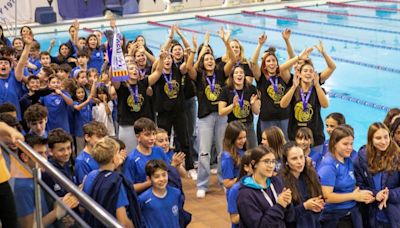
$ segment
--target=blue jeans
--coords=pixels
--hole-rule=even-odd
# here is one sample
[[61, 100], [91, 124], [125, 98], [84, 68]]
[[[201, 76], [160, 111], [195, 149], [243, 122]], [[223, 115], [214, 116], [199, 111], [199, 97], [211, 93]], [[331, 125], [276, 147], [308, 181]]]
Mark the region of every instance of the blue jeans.
[[[216, 150], [219, 157], [223, 149], [223, 139], [225, 131], [227, 124], [227, 116], [221, 117], [217, 112], [213, 112], [207, 116], [199, 119], [197, 124], [198, 128], [199, 147], [198, 166], [198, 171], [197, 188], [202, 190], [206, 190], [208, 189], [210, 173], [210, 168], [211, 148], [213, 143], [215, 144]], [[220, 164], [217, 165], [220, 166]]]
[[184, 110], [187, 120], [187, 130], [189, 137], [189, 148], [190, 154], [192, 157], [193, 161], [197, 161], [198, 157], [198, 149], [199, 151], [197, 140], [197, 131], [196, 127], [197, 115], [197, 108], [198, 104], [197, 103], [197, 97], [195, 96], [193, 97], [185, 100], [184, 103]]
[[126, 145], [126, 150], [128, 154], [134, 149], [135, 149], [137, 145], [137, 141], [133, 125], [119, 125], [119, 131], [118, 138], [123, 141]]
[[270, 127], [275, 126], [279, 127], [281, 129], [285, 136], [286, 141], [288, 141], [288, 134], [287, 132], [289, 119], [286, 119], [282, 120], [278, 120], [264, 121], [260, 120], [261, 132], [261, 133], [264, 132], [265, 129]]

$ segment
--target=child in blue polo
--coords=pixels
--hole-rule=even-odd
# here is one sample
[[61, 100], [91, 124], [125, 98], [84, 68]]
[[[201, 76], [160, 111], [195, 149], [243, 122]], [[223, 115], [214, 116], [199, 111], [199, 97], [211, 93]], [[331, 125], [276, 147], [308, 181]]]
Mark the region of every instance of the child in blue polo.
[[168, 171], [167, 164], [162, 160], [151, 160], [147, 162], [145, 169], [147, 175], [151, 181], [152, 187], [148, 189], [139, 196], [139, 202], [143, 217], [145, 227], [150, 228], [180, 228], [179, 219], [180, 211], [183, 204], [180, 190], [168, 185]]
[[[83, 184], [83, 191], [84, 191], [112, 215], [115, 216], [119, 223], [124, 227], [140, 227], [141, 221], [140, 211], [135, 191], [122, 174], [114, 171], [121, 164], [123, 160], [120, 155], [120, 148], [118, 142], [109, 137], [105, 137], [97, 142], [92, 151], [92, 155], [94, 159], [99, 165], [99, 169], [94, 170], [89, 173]], [[86, 211], [84, 215], [84, 219], [90, 227], [104, 227], [101, 222], [96, 219], [90, 212]]]
[[138, 144], [137, 146], [128, 156], [123, 167], [123, 172], [126, 177], [133, 185], [135, 190], [139, 194], [150, 187], [152, 183], [147, 178], [145, 170], [146, 163], [150, 160], [155, 159], [159, 159], [168, 162], [168, 159], [161, 147], [154, 146], [155, 140], [156, 127], [155, 123], [151, 120], [143, 117], [138, 119], [134, 124], [134, 130], [137, 138]]
[[77, 185], [81, 184], [85, 176], [93, 170], [97, 170], [99, 167], [98, 163], [92, 158], [91, 152], [93, 148], [96, 143], [107, 135], [107, 130], [104, 124], [96, 121], [93, 121], [84, 125], [83, 128], [85, 142], [86, 144], [84, 148], [77, 157], [75, 161], [75, 174], [77, 181]]

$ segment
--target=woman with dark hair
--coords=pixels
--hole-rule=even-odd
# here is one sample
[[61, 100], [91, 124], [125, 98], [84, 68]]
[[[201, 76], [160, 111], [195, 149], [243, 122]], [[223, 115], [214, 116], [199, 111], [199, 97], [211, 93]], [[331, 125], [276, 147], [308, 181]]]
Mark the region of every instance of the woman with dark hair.
[[300, 69], [300, 76], [294, 76], [292, 86], [282, 98], [280, 102], [280, 107], [283, 108], [289, 107], [289, 120], [288, 135], [290, 140], [295, 140], [295, 136], [298, 128], [303, 127], [307, 127], [312, 130], [314, 138], [314, 147], [318, 147], [323, 145], [325, 138], [323, 131], [323, 122], [321, 116], [321, 108], [327, 108], [329, 104], [329, 101], [324, 91], [320, 85], [319, 76], [314, 70], [314, 66], [309, 62], [305, 62]]
[[[194, 50], [190, 50], [190, 54], [187, 63], [187, 69], [190, 78], [195, 81], [198, 100], [198, 133], [200, 149], [199, 150], [199, 158], [197, 186], [197, 198], [204, 198], [208, 187], [210, 172], [211, 148], [214, 140], [215, 143], [217, 154], [220, 155], [222, 151], [222, 140], [227, 122], [227, 116], [218, 116], [218, 100], [226, 79], [234, 63], [234, 57], [226, 64], [223, 70], [217, 68], [214, 56], [212, 53], [206, 51], [209, 39], [209, 33], [206, 33], [205, 41], [202, 49], [198, 66], [193, 66], [194, 54], [198, 44], [194, 38]], [[224, 43], [226, 48], [230, 49], [229, 42], [228, 43], [229, 37], [224, 32], [220, 32], [220, 37]]]
[[331, 135], [329, 143], [329, 151], [321, 163], [318, 172], [321, 182], [323, 195], [326, 203], [324, 209], [321, 214], [320, 221], [322, 227], [363, 227], [361, 216], [357, 202], [369, 204], [374, 201], [374, 198], [372, 192], [368, 190], [362, 190], [356, 187], [356, 180], [354, 176], [354, 169], [352, 160], [349, 158], [353, 150], [354, 133], [350, 127], [342, 125], [335, 128]]
[[289, 68], [300, 59], [305, 59], [310, 51], [311, 50], [303, 51], [300, 55], [290, 59], [282, 65], [279, 65], [277, 57], [275, 53], [276, 49], [271, 47], [263, 54], [260, 67], [258, 61], [260, 51], [267, 38], [266, 34], [262, 34], [259, 39], [258, 45], [252, 57], [252, 69], [253, 75], [257, 83], [257, 88], [260, 93], [261, 106], [260, 115], [260, 128], [263, 132], [267, 127], [276, 126], [281, 128], [286, 138], [288, 138], [288, 127], [289, 109], [287, 107], [280, 107], [279, 104], [282, 98], [286, 93], [291, 83], [291, 79], [290, 74], [280, 74]]
[[254, 129], [253, 114], [259, 115], [261, 103], [258, 97], [256, 89], [253, 85], [249, 85], [246, 79], [245, 71], [243, 67], [239, 65], [234, 67], [231, 72], [227, 82], [227, 86], [224, 87], [219, 99], [220, 100], [218, 106], [219, 115], [224, 116], [228, 115], [228, 123], [237, 120], [241, 122], [246, 126], [247, 132], [247, 140], [249, 149], [253, 148], [257, 146], [257, 139], [256, 134]]
[[391, 125], [392, 121], [396, 116], [400, 116], [400, 109], [398, 108], [393, 108], [391, 109], [390, 109], [385, 117], [384, 121], [383, 122], [388, 128]]
[[359, 152], [358, 158], [354, 160], [355, 177], [357, 181], [356, 185], [363, 189], [371, 191], [375, 197], [375, 202], [365, 206], [364, 222], [370, 227], [374, 228], [387, 227], [399, 227], [400, 221], [400, 164], [400, 150], [389, 134], [389, 130], [384, 123], [375, 122], [368, 128], [368, 139], [366, 147]]
[[[325, 119], [326, 132], [327, 132], [329, 136], [330, 136], [333, 130], [338, 126], [344, 124], [346, 124], [346, 120], [344, 115], [342, 113], [336, 112], [332, 112], [334, 113], [330, 113]], [[321, 154], [323, 156], [329, 151], [328, 146], [329, 148], [329, 139], [328, 139], [324, 142]]]
[[400, 147], [400, 116], [398, 117], [393, 119], [393, 123], [390, 126], [390, 135], [395, 143]]
[[292, 193], [292, 199], [295, 209], [295, 222], [287, 224], [290, 227], [296, 227], [313, 228], [320, 227], [319, 221], [320, 213], [324, 207], [324, 200], [322, 197], [321, 185], [319, 181], [319, 178], [314, 168], [311, 163], [307, 161], [307, 156], [305, 155], [303, 150], [292, 142], [290, 142], [284, 146], [284, 150], [282, 158], [283, 165], [280, 171], [280, 175], [284, 181], [285, 187], [291, 189]]
[[242, 178], [237, 203], [240, 220], [240, 227], [258, 228], [267, 227], [277, 227], [282, 228], [286, 227], [285, 223], [294, 221], [295, 215], [292, 203], [292, 193], [291, 189], [285, 188], [280, 177], [273, 175], [275, 170], [276, 158], [274, 152], [270, 147], [259, 146], [253, 150], [251, 156], [251, 167], [253, 171], [253, 175]]
[[98, 72], [101, 72], [101, 69], [104, 62], [104, 50], [101, 45], [99, 45], [98, 37], [94, 34], [90, 34], [87, 38], [87, 45], [90, 57], [87, 66], [88, 70], [90, 68], [96, 68]]
[[[2, 26], [0, 24], [0, 40], [7, 46], [11, 47], [12, 45], [9, 39], [4, 36], [4, 31]], [[21, 51], [22, 53], [22, 50]]]
[[65, 63], [70, 65], [72, 69], [76, 67], [76, 62], [77, 60], [74, 56], [73, 58], [73, 53], [69, 44], [65, 43], [64, 43], [60, 45], [58, 51], [58, 55], [55, 57], [51, 57], [51, 62], [60, 65]]
[[239, 224], [240, 218], [237, 205], [237, 201], [242, 178], [252, 175], [251, 162], [251, 157], [252, 151], [256, 150], [256, 148], [253, 148], [253, 149], [245, 151], [241, 159], [240, 166], [239, 175], [236, 180], [237, 181], [230, 189], [229, 193], [227, 193], [227, 202], [228, 212], [230, 215], [230, 219], [232, 224], [232, 228], [239, 228]]

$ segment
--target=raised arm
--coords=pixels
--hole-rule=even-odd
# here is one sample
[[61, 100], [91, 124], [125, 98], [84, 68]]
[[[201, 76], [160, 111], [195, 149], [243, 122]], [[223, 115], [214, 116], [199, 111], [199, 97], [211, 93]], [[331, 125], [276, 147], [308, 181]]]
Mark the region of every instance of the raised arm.
[[[312, 52], [313, 48], [306, 48], [306, 49], [299, 54], [299, 55], [294, 57], [290, 59], [284, 63], [280, 65], [280, 71], [283, 72], [288, 71], [298, 60], [302, 60], [307, 59], [310, 53]], [[285, 82], [286, 83], [288, 83], [290, 79], [290, 74], [282, 74], [280, 75]]]
[[149, 86], [151, 86], [155, 84], [159, 79], [162, 73], [163, 68], [164, 64], [164, 59], [166, 58], [167, 54], [167, 52], [163, 49], [161, 49], [160, 56], [160, 60], [159, 58], [158, 64], [154, 71], [148, 76], [148, 80]]
[[32, 35], [26, 35], [23, 39], [25, 44], [24, 49], [19, 60], [15, 69], [15, 76], [16, 80], [20, 82], [21, 81], [25, 78], [24, 75], [23, 71], [24, 67], [26, 64], [27, 63], [29, 54], [33, 40], [33, 39]]
[[54, 39], [51, 40], [48, 50], [46, 51], [50, 53], [51, 53], [52, 50], [55, 44], [56, 40]]
[[221, 28], [219, 31], [219, 36], [222, 40], [225, 46], [227, 51], [227, 55], [229, 59], [227, 63], [225, 64], [224, 69], [225, 76], [228, 76], [236, 62], [236, 59], [233, 51], [229, 44], [230, 32], [225, 33], [225, 32], [222, 27]]
[[265, 33], [264, 33], [259, 37], [258, 42], [258, 44], [254, 52], [251, 60], [251, 64], [250, 64], [253, 75], [257, 81], [260, 79], [261, 73], [260, 67], [258, 63], [259, 56], [262, 46], [263, 46], [267, 39], [267, 37]]
[[176, 29], [176, 25], [172, 25], [170, 30], [169, 33], [168, 38], [163, 46], [165, 50], [169, 50], [171, 45], [171, 43], [173, 39], [174, 33]]
[[291, 88], [289, 90], [282, 98], [280, 102], [280, 106], [281, 108], [285, 108], [288, 107], [296, 90], [299, 85], [299, 80], [298, 76], [295, 75], [293, 79], [293, 84]]
[[313, 83], [316, 90], [319, 102], [321, 106], [321, 107], [326, 108], [329, 106], [329, 101], [325, 93], [321, 87], [319, 80], [319, 76], [318, 76], [317, 72], [314, 72], [314, 76]]
[[178, 34], [181, 39], [184, 46], [186, 48], [190, 47], [190, 43], [189, 42], [180, 30], [178, 26], [176, 26], [176, 30], [175, 30], [177, 34]]
[[286, 47], [288, 55], [288, 59], [290, 59], [294, 57], [295, 57], [295, 53], [290, 41], [291, 31], [290, 29], [286, 28], [282, 33], [282, 38], [283, 38], [286, 45]]
[[208, 51], [209, 45], [209, 41], [210, 35], [208, 31], [207, 31], [205, 35], [205, 40], [203, 44], [202, 48], [198, 56], [196, 63], [194, 65], [194, 69], [197, 71], [198, 68], [200, 63], [200, 60], [204, 54]]
[[196, 80], [197, 76], [197, 72], [193, 65], [194, 58], [196, 51], [195, 51], [197, 48], [197, 40], [193, 33], [192, 37], [193, 49], [191, 49], [187, 50], [189, 55], [187, 60], [186, 63], [186, 69], [190, 78], [193, 80]]
[[320, 53], [324, 58], [326, 62], [327, 66], [321, 73], [320, 78], [321, 82], [325, 82], [332, 74], [335, 70], [336, 69], [336, 65], [332, 59], [326, 52], [323, 45], [322, 41], [320, 41], [318, 46], [317, 44], [315, 47]]

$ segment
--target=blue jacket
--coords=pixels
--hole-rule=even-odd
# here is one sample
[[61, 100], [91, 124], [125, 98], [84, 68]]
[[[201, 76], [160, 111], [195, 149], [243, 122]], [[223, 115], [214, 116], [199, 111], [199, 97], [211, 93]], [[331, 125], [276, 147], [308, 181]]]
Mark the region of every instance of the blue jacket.
[[[99, 173], [93, 182], [91, 188], [89, 192], [89, 196], [98, 203], [106, 210], [115, 217], [116, 215], [116, 204], [120, 190], [121, 185], [126, 188], [127, 195], [129, 202], [129, 206], [127, 209], [127, 213], [130, 217], [134, 226], [140, 228], [142, 223], [141, 218], [141, 211], [137, 200], [137, 196], [131, 184], [128, 183], [122, 174], [114, 172], [108, 170], [104, 170]], [[92, 227], [106, 227], [98, 220], [87, 210], [86, 210], [84, 215], [84, 219], [87, 224]]]
[[[263, 189], [261, 186], [254, 182], [253, 178], [250, 176], [242, 179], [237, 202], [240, 219], [239, 227], [263, 228], [266, 227], [286, 227], [284, 222], [290, 222], [294, 221], [295, 217], [294, 209], [292, 203], [285, 208], [276, 203], [275, 197], [271, 194], [270, 187]], [[283, 182], [279, 178], [274, 176], [268, 179], [267, 186], [273, 185], [278, 196], [281, 193], [284, 187]], [[273, 206], [271, 208], [262, 191], [266, 192], [273, 202]]]
[[[390, 173], [388, 172], [382, 172], [382, 188], [388, 187], [389, 191], [389, 198], [387, 202], [387, 207], [383, 209], [389, 219], [392, 228], [400, 228], [400, 171], [395, 171]], [[360, 189], [366, 189], [372, 191], [375, 196], [378, 192], [375, 187], [373, 176], [368, 170], [368, 162], [366, 148], [360, 150], [357, 158], [353, 161], [356, 180], [356, 185], [360, 187]], [[378, 208], [378, 204], [379, 203], [375, 202], [366, 206], [366, 216], [368, 216], [368, 219], [364, 218], [364, 220], [368, 220], [370, 227], [376, 227], [376, 216]]]

